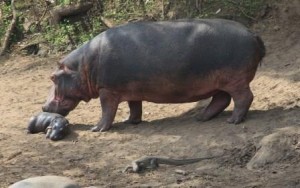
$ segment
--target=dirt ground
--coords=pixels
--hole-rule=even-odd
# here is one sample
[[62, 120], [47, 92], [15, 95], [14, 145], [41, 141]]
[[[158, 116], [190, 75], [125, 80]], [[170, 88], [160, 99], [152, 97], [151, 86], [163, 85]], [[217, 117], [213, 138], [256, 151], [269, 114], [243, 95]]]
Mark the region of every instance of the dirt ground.
[[[0, 187], [5, 187], [19, 180], [34, 176], [47, 175], [58, 175], [70, 177], [83, 186], [116, 187], [256, 187], [300, 187], [300, 52], [300, 3], [295, 0], [288, 4], [279, 4], [272, 9], [272, 13], [251, 28], [262, 36], [267, 49], [267, 54], [254, 80], [251, 84], [255, 98], [250, 110], [247, 121], [238, 125], [227, 124], [226, 120], [232, 112], [232, 104], [219, 116], [208, 122], [196, 122], [195, 117], [209, 101], [201, 101], [197, 103], [175, 104], [162, 104], [144, 103], [143, 112], [144, 123], [137, 125], [129, 125], [121, 122], [128, 117], [128, 106], [123, 102], [119, 107], [113, 128], [109, 131], [104, 133], [95, 133], [88, 130], [101, 118], [101, 112], [98, 100], [93, 100], [88, 103], [82, 103], [67, 117], [71, 123], [72, 133], [63, 140], [55, 142], [46, 139], [44, 134], [26, 135], [26, 129], [29, 118], [41, 111], [41, 106], [45, 102], [51, 83], [48, 76], [55, 68], [58, 58], [52, 57], [44, 58], [34, 57], [12, 56], [8, 59], [0, 60], [0, 112], [1, 116], [0, 131]], [[139, 174], [121, 172], [131, 161], [145, 155], [153, 155], [168, 156], [174, 158], [184, 158], [214, 156], [222, 155], [214, 159], [207, 160], [191, 165], [177, 167], [171, 166], [160, 166], [156, 171], [149, 170]], [[186, 171], [187, 175], [176, 174], [177, 168]]]

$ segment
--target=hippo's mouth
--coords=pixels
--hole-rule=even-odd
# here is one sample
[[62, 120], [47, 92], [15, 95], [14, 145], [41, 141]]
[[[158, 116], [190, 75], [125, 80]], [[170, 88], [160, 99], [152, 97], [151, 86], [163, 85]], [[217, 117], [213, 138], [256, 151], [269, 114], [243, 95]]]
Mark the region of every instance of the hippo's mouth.
[[58, 103], [56, 104], [64, 108], [65, 107], [69, 106], [70, 104], [75, 103], [78, 101], [81, 101], [73, 97], [59, 96], [55, 96], [53, 100], [54, 103]]
[[57, 113], [62, 115], [65, 116], [69, 114], [69, 112], [75, 108], [79, 102], [79, 101], [72, 99], [71, 99], [64, 97], [56, 96], [42, 107], [42, 110], [45, 112]]

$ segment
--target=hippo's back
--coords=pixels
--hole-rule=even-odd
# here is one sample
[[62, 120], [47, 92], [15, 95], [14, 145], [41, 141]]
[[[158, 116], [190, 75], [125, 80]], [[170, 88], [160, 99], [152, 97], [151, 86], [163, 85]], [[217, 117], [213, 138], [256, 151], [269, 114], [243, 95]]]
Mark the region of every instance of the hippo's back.
[[[242, 57], [250, 53], [254, 53], [256, 40], [255, 35], [242, 25], [233, 21], [219, 19], [203, 20], [187, 20], [156, 22], [140, 22], [132, 23], [114, 28], [107, 31], [101, 35], [104, 51], [109, 51], [108, 55], [111, 56], [111, 52], [121, 58], [124, 57], [122, 61], [126, 60], [132, 62], [132, 58], [127, 58], [132, 55], [136, 59], [134, 63], [142, 64], [141, 63], [157, 65], [157, 61], [168, 66], [175, 63], [181, 64], [216, 64], [220, 66], [224, 66], [224, 61], [230, 61], [231, 63], [226, 65], [237, 65], [241, 64]], [[139, 60], [145, 60], [140, 63]]]
[[[204, 77], [211, 72], [223, 68], [239, 68], [247, 66], [253, 62], [257, 55], [258, 47], [256, 38], [257, 37], [240, 24], [232, 21], [216, 19], [210, 20], [193, 20], [189, 21], [185, 20], [170, 22], [142, 22], [132, 23], [111, 29], [101, 34], [86, 45], [93, 47], [98, 44], [97, 52], [99, 52], [98, 65], [99, 69], [90, 70], [101, 77], [94, 78], [102, 83], [100, 85], [113, 85], [137, 80], [141, 80], [157, 76], [171, 78], [177, 80], [184, 80], [191, 76]], [[115, 75], [108, 77], [106, 75]]]

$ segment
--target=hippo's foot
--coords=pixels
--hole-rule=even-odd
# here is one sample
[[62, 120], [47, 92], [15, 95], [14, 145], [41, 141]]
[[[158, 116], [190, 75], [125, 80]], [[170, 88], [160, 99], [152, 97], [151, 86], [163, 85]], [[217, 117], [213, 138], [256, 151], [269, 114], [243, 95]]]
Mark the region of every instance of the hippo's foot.
[[129, 120], [125, 120], [124, 123], [127, 124], [135, 124], [135, 125], [140, 123], [143, 121], [140, 119], [127, 119]]
[[91, 128], [92, 133], [93, 132], [104, 132], [109, 130], [110, 128], [110, 126], [101, 126], [97, 125]]
[[197, 122], [198, 121], [204, 122], [210, 120], [211, 118], [203, 115], [203, 114], [199, 115], [198, 115], [195, 117]]
[[128, 101], [128, 103], [130, 110], [130, 115], [128, 119], [129, 120], [124, 121], [124, 123], [129, 124], [138, 124], [142, 122], [142, 101]]
[[229, 105], [231, 100], [231, 96], [226, 92], [222, 91], [220, 91], [214, 95], [210, 103], [203, 111], [201, 115], [196, 116], [196, 119], [199, 121], [207, 121], [213, 118], [219, 114], [224, 111], [225, 108]]
[[231, 95], [233, 99], [234, 103], [234, 108], [232, 116], [228, 119], [227, 120], [228, 123], [234, 124], [238, 124], [245, 120], [247, 114], [249, 110], [251, 104], [253, 100], [253, 95], [249, 87], [249, 86], [244, 88], [240, 87], [241, 88], [237, 91], [231, 91]]
[[245, 119], [245, 117], [235, 117], [233, 116], [227, 119], [227, 121], [228, 123], [233, 124], [238, 124], [244, 121]]

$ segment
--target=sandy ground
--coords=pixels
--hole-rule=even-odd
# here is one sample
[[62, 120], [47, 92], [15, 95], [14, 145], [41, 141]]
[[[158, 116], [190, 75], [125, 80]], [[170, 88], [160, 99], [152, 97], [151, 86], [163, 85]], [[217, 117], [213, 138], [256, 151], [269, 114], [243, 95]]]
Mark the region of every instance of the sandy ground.
[[[144, 103], [143, 112], [144, 123], [137, 125], [129, 125], [121, 122], [128, 117], [128, 106], [122, 103], [119, 107], [113, 128], [109, 131], [104, 133], [94, 133], [89, 130], [101, 117], [101, 112], [98, 100], [93, 100], [88, 103], [82, 103], [67, 117], [71, 123], [72, 133], [63, 140], [55, 142], [46, 139], [44, 134], [26, 135], [26, 129], [29, 118], [41, 111], [41, 106], [45, 102], [51, 83], [49, 76], [56, 66], [57, 58], [49, 58], [13, 56], [5, 60], [1, 59], [0, 70], [0, 112], [1, 116], [0, 131], [0, 187], [6, 187], [12, 183], [28, 177], [43, 175], [58, 175], [70, 177], [83, 186], [116, 187], [247, 187], [300, 187], [300, 131], [300, 99], [300, 43], [299, 2], [290, 1], [294, 3], [278, 5], [283, 9], [273, 11], [273, 15], [253, 26], [253, 30], [261, 34], [267, 49], [267, 54], [254, 80], [251, 84], [255, 98], [250, 110], [247, 121], [239, 125], [226, 124], [226, 120], [232, 112], [232, 105], [219, 116], [208, 122], [196, 122], [195, 117], [209, 101], [201, 101], [197, 103], [175, 104], [162, 104]], [[160, 166], [156, 171], [149, 170], [139, 174], [121, 172], [131, 161], [145, 155], [153, 155], [168, 156], [174, 158], [186, 158], [222, 155], [217, 158], [203, 161], [195, 164], [177, 167], [171, 166]], [[265, 156], [259, 167], [251, 169], [249, 161], [260, 152], [264, 154], [272, 150], [274, 154]], [[268, 140], [269, 136], [274, 133], [278, 135], [275, 140], [270, 139], [266, 150], [262, 150], [263, 139]], [[175, 174], [176, 169], [187, 171], [187, 175]], [[282, 146], [278, 150], [274, 150], [274, 146]], [[281, 141], [289, 138], [293, 140], [288, 142]], [[284, 130], [290, 130], [288, 134]]]

